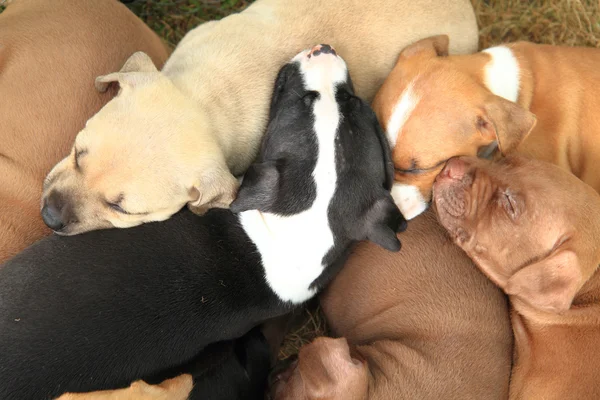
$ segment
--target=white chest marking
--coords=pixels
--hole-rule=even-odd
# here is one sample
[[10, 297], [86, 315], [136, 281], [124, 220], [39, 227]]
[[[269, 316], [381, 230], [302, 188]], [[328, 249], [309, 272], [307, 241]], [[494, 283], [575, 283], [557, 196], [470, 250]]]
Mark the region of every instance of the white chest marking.
[[305, 84], [309, 90], [319, 90], [320, 98], [315, 101], [313, 111], [315, 119], [314, 127], [318, 145], [318, 158], [312, 174], [316, 185], [316, 197], [311, 207], [302, 213], [290, 216], [282, 216], [254, 211], [248, 211], [239, 215], [242, 225], [260, 252], [267, 282], [275, 293], [283, 300], [298, 303], [304, 302], [316, 294], [315, 289], [308, 289], [312, 282], [321, 275], [324, 269], [323, 258], [335, 243], [328, 218], [328, 209], [336, 188], [337, 178], [335, 155], [335, 143], [337, 130], [340, 120], [340, 115], [335, 96], [333, 84], [346, 78], [344, 73], [332, 79], [332, 84], [324, 85], [323, 77], [319, 76], [312, 80], [309, 72], [305, 71]]
[[388, 122], [386, 132], [388, 140], [392, 149], [394, 148], [403, 127], [411, 114], [419, 102], [419, 99], [413, 91], [414, 80], [406, 88], [402, 93], [400, 97], [400, 101], [396, 104], [392, 113], [391, 117]]
[[412, 219], [424, 212], [428, 207], [428, 203], [423, 196], [417, 186], [395, 183], [394, 182], [391, 192], [392, 197], [402, 213], [407, 220]]
[[512, 102], [516, 102], [518, 98], [520, 89], [520, 68], [517, 60], [513, 53], [508, 47], [502, 46], [487, 49], [483, 51], [491, 56], [491, 59], [485, 67], [484, 76], [484, 82], [487, 88], [494, 94]]

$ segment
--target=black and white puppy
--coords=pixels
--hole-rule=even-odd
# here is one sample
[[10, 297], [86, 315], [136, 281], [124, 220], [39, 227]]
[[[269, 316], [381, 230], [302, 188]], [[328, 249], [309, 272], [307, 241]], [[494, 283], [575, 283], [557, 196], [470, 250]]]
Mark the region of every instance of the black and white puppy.
[[146, 224], [135, 228], [96, 231], [72, 237], [51, 236], [30, 247], [0, 268], [0, 400], [50, 399], [66, 392], [80, 392], [123, 387], [138, 379], [157, 377], [202, 356], [203, 349], [211, 343], [239, 338], [262, 321], [286, 313], [318, 293], [342, 266], [352, 242], [369, 239], [394, 252], [401, 248], [395, 232], [407, 226], [389, 192], [394, 177], [389, 147], [371, 108], [354, 94], [346, 65], [329, 46], [323, 45], [297, 55], [278, 75], [270, 111], [270, 119], [259, 158], [247, 173], [231, 210], [212, 210], [200, 218], [184, 210], [165, 222]]

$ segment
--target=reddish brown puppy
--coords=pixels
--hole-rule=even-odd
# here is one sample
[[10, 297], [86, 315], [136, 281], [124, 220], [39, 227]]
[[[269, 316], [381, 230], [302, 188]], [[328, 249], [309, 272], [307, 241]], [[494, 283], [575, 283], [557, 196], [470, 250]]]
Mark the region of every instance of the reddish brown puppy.
[[433, 199], [440, 221], [456, 242], [475, 262], [488, 277], [508, 294], [513, 308], [512, 322], [515, 339], [515, 358], [511, 382], [510, 399], [600, 399], [600, 276], [597, 271], [600, 260], [600, 196], [592, 188], [561, 168], [548, 163], [512, 156], [496, 163], [471, 157], [451, 159], [436, 180], [433, 190]]
[[94, 88], [95, 77], [119, 69], [131, 54], [139, 50], [147, 52], [159, 68], [167, 58], [167, 49], [155, 34], [122, 4], [115, 0], [13, 0], [0, 15], [0, 119], [2, 126], [0, 133], [0, 238], [0, 264], [36, 240], [50, 233], [40, 217], [40, 200], [43, 179], [53, 166], [68, 153], [76, 134], [84, 127], [86, 120], [98, 111], [117, 91], [101, 94]]
[[365, 243], [358, 246], [342, 270], [320, 300], [332, 330], [342, 339], [320, 338], [300, 350], [298, 362], [283, 374], [273, 388], [275, 400], [319, 400], [478, 399], [507, 399], [512, 355], [512, 339], [506, 297], [486, 279], [464, 253], [452, 243], [432, 212], [428, 211], [411, 222], [408, 231], [399, 234], [404, 246], [399, 253], [391, 253]]

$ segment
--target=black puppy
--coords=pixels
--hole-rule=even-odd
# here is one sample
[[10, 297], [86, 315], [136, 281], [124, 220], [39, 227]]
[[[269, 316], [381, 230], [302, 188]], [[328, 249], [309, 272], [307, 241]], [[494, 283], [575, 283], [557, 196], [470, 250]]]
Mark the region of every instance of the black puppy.
[[270, 346], [260, 328], [255, 328], [239, 339], [211, 344], [204, 349], [198, 359], [189, 364], [171, 371], [157, 375], [154, 379], [150, 378], [146, 382], [157, 384], [165, 379], [173, 377], [182, 372], [192, 375], [194, 384], [189, 399], [218, 400], [264, 400], [268, 375], [270, 370], [272, 354]]
[[27, 249], [0, 268], [0, 400], [33, 400], [53, 398], [65, 392], [79, 392], [124, 387], [138, 379], [153, 377], [201, 357], [203, 349], [211, 343], [239, 338], [262, 321], [285, 313], [310, 298], [341, 268], [351, 243], [368, 238], [388, 249], [400, 250], [395, 231], [405, 229], [405, 221], [388, 193], [394, 176], [389, 147], [370, 107], [354, 95], [345, 63], [326, 45], [297, 55], [279, 74], [271, 106], [270, 120], [258, 161], [247, 172], [232, 210], [213, 210], [200, 218], [184, 210], [166, 222], [147, 224], [135, 228], [97, 231], [71, 237], [50, 236]]

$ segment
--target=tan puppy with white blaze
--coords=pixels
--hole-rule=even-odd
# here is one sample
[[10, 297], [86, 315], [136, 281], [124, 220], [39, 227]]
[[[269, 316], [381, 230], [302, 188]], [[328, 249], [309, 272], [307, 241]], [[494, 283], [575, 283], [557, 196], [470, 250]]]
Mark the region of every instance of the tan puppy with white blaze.
[[597, 116], [600, 100], [597, 94], [600, 83], [600, 49], [580, 47], [553, 46], [521, 42], [493, 47], [475, 54], [465, 55], [448, 55], [449, 38], [443, 35], [421, 40], [404, 49], [394, 69], [376, 96], [373, 106], [393, 147], [394, 162], [397, 167], [394, 197], [404, 215], [410, 219], [422, 212], [429, 205], [433, 181], [449, 158], [460, 155], [487, 157], [515, 152], [533, 158], [553, 163], [571, 172], [600, 192], [600, 120]]
[[57, 233], [70, 235], [101, 228], [134, 226], [145, 222], [164, 220], [186, 205], [199, 214], [213, 207], [228, 207], [237, 192], [238, 181], [234, 176], [242, 174], [256, 155], [266, 124], [272, 85], [279, 68], [301, 49], [320, 43], [329, 43], [346, 59], [358, 96], [370, 101], [378, 88], [392, 69], [402, 48], [420, 38], [435, 34], [447, 33], [452, 39], [452, 53], [475, 52], [477, 45], [477, 28], [472, 7], [468, 0], [374, 0], [366, 2], [338, 0], [324, 2], [316, 0], [258, 0], [242, 12], [217, 21], [205, 23], [186, 35], [162, 70], [158, 71], [144, 53], [136, 53], [126, 62], [121, 71], [99, 77], [96, 82], [98, 90], [104, 91], [112, 84], [119, 84], [120, 94], [90, 120], [75, 140], [71, 153], [52, 170], [45, 181], [42, 205], [43, 220]]

